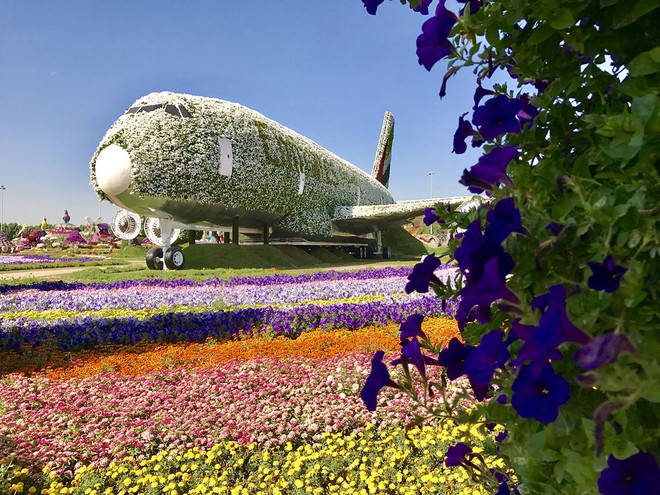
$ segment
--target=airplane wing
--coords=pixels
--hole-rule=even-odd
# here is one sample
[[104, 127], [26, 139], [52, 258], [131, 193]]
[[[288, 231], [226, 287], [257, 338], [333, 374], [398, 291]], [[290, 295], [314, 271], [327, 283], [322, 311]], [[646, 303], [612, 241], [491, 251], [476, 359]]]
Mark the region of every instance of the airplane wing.
[[335, 214], [332, 222], [334, 227], [339, 231], [359, 235], [363, 235], [368, 233], [408, 224], [419, 225], [423, 220], [426, 208], [432, 207], [442, 208], [449, 204], [455, 209], [463, 211], [473, 208], [486, 199], [479, 196], [462, 196], [457, 197], [404, 201], [386, 205], [352, 206], [340, 206], [335, 209]]

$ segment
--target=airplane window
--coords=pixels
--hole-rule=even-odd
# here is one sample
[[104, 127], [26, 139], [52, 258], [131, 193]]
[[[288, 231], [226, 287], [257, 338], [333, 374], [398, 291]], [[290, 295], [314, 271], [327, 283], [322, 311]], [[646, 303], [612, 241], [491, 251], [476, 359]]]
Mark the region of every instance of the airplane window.
[[125, 113], [129, 114], [151, 112], [158, 109], [164, 108], [166, 112], [174, 116], [187, 118], [192, 116], [191, 115], [188, 110], [182, 105], [160, 104], [151, 105], [139, 106], [130, 107]]

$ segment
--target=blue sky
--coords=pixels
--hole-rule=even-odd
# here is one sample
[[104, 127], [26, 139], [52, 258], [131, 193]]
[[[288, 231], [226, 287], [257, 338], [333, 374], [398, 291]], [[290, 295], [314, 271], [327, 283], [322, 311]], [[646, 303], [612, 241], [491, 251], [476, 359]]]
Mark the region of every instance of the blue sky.
[[453, 135], [460, 114], [471, 109], [475, 77], [468, 73], [451, 78], [445, 99], [437, 97], [445, 66], [440, 62], [430, 73], [418, 64], [414, 43], [426, 18], [395, 1], [383, 2], [376, 17], [367, 14], [360, 0], [344, 0], [305, 2], [286, 0], [256, 2], [147, 0], [133, 1], [42, 1], [5, 0], [0, 18], [0, 92], [3, 112], [0, 121], [0, 185], [7, 187], [3, 194], [4, 222], [38, 224], [45, 215], [51, 223], [59, 223], [66, 207], [74, 224], [83, 224], [85, 216], [111, 218], [116, 208], [108, 202], [100, 203], [89, 185], [89, 162], [105, 131], [137, 98], [155, 91], [173, 91], [228, 100], [250, 107], [311, 139], [370, 173], [384, 113], [389, 109], [396, 118], [390, 185], [395, 201], [431, 197], [430, 169], [435, 171], [432, 188], [434, 198], [466, 194], [466, 189], [457, 182], [463, 169], [473, 164], [478, 156], [473, 150], [458, 156], [451, 153]]

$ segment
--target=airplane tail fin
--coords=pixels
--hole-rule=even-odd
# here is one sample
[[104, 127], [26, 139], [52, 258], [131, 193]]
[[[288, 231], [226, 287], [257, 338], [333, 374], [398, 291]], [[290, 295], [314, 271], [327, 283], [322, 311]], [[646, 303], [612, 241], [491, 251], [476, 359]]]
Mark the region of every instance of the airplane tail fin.
[[387, 188], [389, 184], [390, 168], [391, 155], [394, 132], [394, 117], [388, 110], [385, 114], [376, 154], [372, 171], [372, 176]]

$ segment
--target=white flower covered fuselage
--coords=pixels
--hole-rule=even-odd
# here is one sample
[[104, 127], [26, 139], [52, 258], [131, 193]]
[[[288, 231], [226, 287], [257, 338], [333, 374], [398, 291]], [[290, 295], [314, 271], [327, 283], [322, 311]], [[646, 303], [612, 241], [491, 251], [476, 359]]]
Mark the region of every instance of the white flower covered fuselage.
[[150, 94], [138, 100], [111, 127], [102, 140], [91, 162], [91, 184], [99, 197], [142, 216], [172, 219], [182, 224], [213, 227], [227, 225], [237, 216], [241, 227], [259, 228], [270, 225], [274, 235], [302, 237], [308, 239], [325, 239], [342, 234], [331, 224], [339, 207], [394, 204], [388, 189], [371, 176], [308, 139], [252, 110], [235, 103], [203, 97], [165, 92]]

